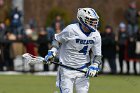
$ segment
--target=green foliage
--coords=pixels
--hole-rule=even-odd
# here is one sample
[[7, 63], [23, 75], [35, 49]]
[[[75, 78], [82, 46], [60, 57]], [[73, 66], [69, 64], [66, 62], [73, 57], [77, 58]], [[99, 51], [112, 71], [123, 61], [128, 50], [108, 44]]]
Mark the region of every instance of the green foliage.
[[103, 17], [98, 10], [97, 12], [99, 16], [99, 25], [98, 30], [101, 32], [105, 31], [104, 30], [105, 25], [105, 21]]
[[11, 0], [4, 0], [4, 2], [5, 2], [3, 6], [0, 7], [0, 22], [4, 22], [5, 20], [9, 15], [9, 13], [11, 9]]
[[47, 18], [46, 25], [46, 26], [50, 26], [53, 20], [55, 19], [56, 15], [58, 15], [62, 16], [63, 19], [66, 25], [67, 24], [71, 21], [70, 20], [69, 12], [68, 12], [63, 9], [59, 7], [55, 7], [53, 8], [49, 11]]

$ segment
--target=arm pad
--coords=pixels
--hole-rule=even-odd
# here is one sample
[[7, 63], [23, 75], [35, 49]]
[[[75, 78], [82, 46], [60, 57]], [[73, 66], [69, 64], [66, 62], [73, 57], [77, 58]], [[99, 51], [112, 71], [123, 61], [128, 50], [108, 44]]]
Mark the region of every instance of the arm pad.
[[102, 63], [102, 56], [100, 55], [95, 55], [93, 62], [93, 63], [97, 63], [99, 65], [103, 64]]
[[57, 40], [53, 40], [52, 45], [53, 46], [50, 51], [54, 52], [53, 53], [54, 58], [57, 54], [59, 47], [59, 42]]
[[58, 49], [59, 47], [59, 42], [57, 40], [53, 40], [52, 45], [54, 47]]

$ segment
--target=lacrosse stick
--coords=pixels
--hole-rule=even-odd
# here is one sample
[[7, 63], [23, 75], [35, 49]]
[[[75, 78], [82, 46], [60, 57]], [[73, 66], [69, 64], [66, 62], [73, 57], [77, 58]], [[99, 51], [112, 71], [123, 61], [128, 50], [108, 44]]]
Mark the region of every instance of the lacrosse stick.
[[[26, 53], [21, 56], [26, 59], [24, 60], [28, 62], [26, 63], [32, 64], [41, 63], [45, 63], [46, 64], [47, 63], [44, 59], [43, 57], [35, 56], [28, 53]], [[86, 74], [86, 71], [85, 71], [75, 68], [69, 66], [63, 65], [63, 64], [59, 62], [55, 62], [51, 61], [51, 63], [59, 65], [68, 69], [79, 71]]]

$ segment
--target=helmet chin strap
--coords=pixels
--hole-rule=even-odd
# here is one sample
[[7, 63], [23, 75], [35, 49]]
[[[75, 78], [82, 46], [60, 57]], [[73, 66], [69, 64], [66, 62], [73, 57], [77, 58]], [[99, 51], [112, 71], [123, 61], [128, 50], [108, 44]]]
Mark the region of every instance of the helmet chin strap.
[[91, 27], [86, 24], [80, 19], [81, 23], [89, 30], [92, 32], [95, 32], [97, 30], [95, 28]]

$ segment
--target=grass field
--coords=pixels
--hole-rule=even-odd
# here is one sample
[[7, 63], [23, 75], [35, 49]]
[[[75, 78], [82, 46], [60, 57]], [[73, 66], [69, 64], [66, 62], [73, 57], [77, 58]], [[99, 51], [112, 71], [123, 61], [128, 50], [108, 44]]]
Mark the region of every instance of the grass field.
[[[60, 93], [55, 91], [60, 91], [55, 87], [55, 83], [56, 77], [54, 76], [43, 76], [25, 75], [0, 75], [0, 93]], [[90, 79], [90, 89], [89, 93], [140, 93], [140, 77], [138, 76], [117, 76], [105, 75], [100, 75], [98, 78], [94, 78]]]

